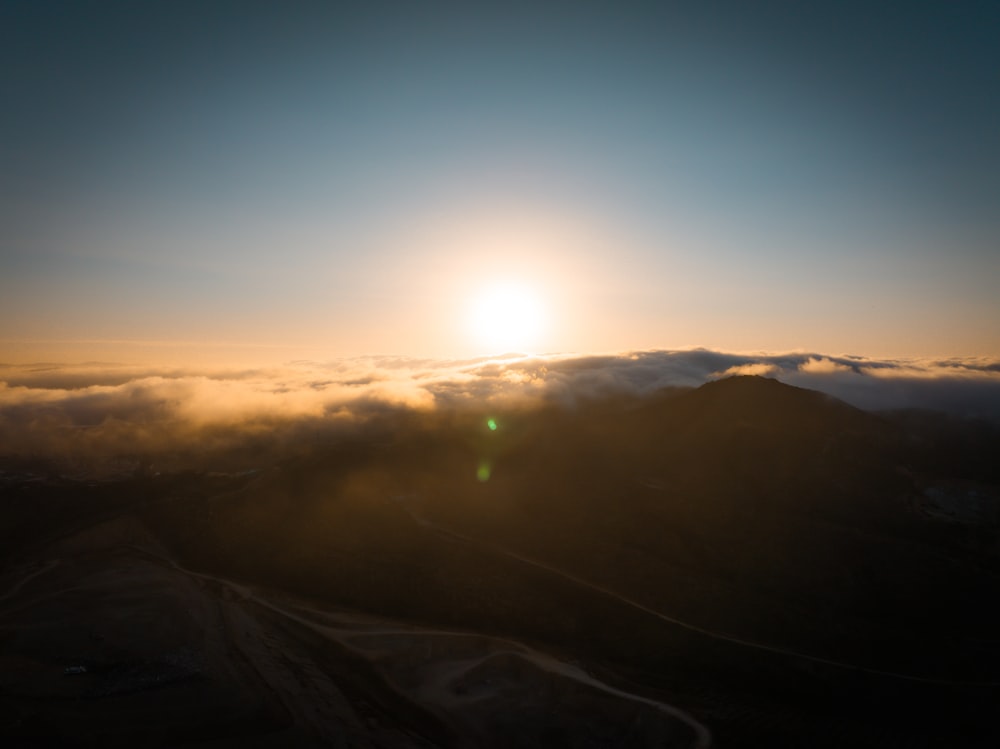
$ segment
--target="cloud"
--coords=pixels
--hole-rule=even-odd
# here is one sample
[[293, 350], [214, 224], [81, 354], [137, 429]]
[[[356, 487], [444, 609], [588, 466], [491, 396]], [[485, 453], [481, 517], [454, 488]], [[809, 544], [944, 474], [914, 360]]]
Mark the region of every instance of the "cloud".
[[854, 372], [855, 370], [852, 366], [824, 357], [811, 357], [799, 365], [798, 370], [805, 373], [822, 375], [827, 374]]
[[800, 353], [747, 355], [696, 349], [627, 352], [619, 355], [519, 357], [451, 361], [377, 357], [316, 362], [300, 361], [268, 369], [217, 370], [173, 369], [160, 371], [112, 364], [0, 366], [0, 454], [33, 454], [86, 463], [111, 455], [144, 454], [195, 456], [262, 441], [293, 444], [297, 439], [336, 435], [378, 423], [402, 412], [496, 409], [517, 404], [547, 404], [570, 408], [583, 401], [618, 395], [643, 397], [667, 387], [695, 387], [713, 379], [739, 374], [767, 375], [793, 385], [823, 391], [864, 409], [928, 408], [1000, 422], [1000, 361], [986, 358], [923, 360], [896, 360]]
[[760, 362], [746, 363], [748, 364], [735, 365], [723, 372], [721, 376], [767, 376], [772, 375], [779, 371], [778, 366], [772, 363]]

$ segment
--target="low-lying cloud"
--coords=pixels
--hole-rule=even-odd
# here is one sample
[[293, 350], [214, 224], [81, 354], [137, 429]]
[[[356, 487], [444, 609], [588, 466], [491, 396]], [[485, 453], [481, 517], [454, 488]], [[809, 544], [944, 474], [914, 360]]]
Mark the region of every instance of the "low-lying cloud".
[[917, 408], [945, 411], [961, 417], [982, 418], [1000, 422], [1000, 361], [989, 359], [886, 360], [804, 353], [752, 355], [700, 350], [647, 351], [595, 356], [507, 357], [458, 361], [437, 361], [382, 357], [319, 362], [297, 361], [278, 368], [205, 371], [179, 369], [157, 370], [108, 364], [0, 366], [0, 454], [36, 455], [85, 461], [115, 454], [148, 454], [169, 451], [204, 452], [258, 439], [275, 441], [305, 435], [335, 436], [401, 411], [488, 410], [521, 403], [572, 406], [585, 400], [620, 395], [642, 397], [668, 387], [696, 387], [707, 381], [733, 375], [765, 375], [796, 386], [820, 390], [866, 410]]

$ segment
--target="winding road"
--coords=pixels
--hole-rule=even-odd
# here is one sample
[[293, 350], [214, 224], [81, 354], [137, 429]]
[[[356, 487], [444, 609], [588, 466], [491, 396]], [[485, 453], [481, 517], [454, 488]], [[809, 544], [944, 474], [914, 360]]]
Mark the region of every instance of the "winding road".
[[845, 670], [860, 672], [889, 678], [950, 687], [1000, 687], [1000, 681], [984, 681], [936, 678], [870, 667], [801, 652], [784, 647], [755, 641], [711, 629], [673, 617], [644, 605], [613, 590], [586, 580], [566, 571], [508, 549], [495, 543], [474, 538], [441, 526], [418, 515], [409, 508], [404, 508], [416, 523], [454, 541], [492, 550], [496, 553], [556, 576], [676, 626], [705, 636], [714, 640], [726, 642], [744, 647]]
[[[186, 568], [169, 558], [138, 547], [130, 548], [189, 577], [210, 582], [228, 589], [245, 601], [251, 601], [283, 617], [326, 637], [336, 640], [340, 645], [355, 650], [350, 640], [359, 636], [371, 636], [393, 634], [440, 637], [467, 637], [468, 633], [443, 630], [432, 630], [416, 628], [372, 628], [370, 622], [363, 621], [363, 629], [337, 627], [315, 621], [300, 611], [322, 619], [330, 617], [332, 612], [296, 605], [296, 612], [259, 594], [249, 586], [215, 575], [199, 572]], [[519, 642], [491, 636], [491, 640], [506, 644], [509, 653], [525, 659], [542, 670], [579, 683], [614, 697], [646, 705], [688, 726], [695, 736], [694, 749], [709, 749], [712, 745], [711, 731], [688, 713], [674, 706], [619, 689], [596, 678], [579, 667], [556, 659], [548, 655], [532, 649]], [[335, 616], [345, 625], [351, 616], [338, 612]]]

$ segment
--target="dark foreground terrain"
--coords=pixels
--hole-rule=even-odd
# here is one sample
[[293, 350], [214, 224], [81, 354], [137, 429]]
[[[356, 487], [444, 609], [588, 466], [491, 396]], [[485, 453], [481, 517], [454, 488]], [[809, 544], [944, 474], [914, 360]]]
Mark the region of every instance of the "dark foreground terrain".
[[658, 747], [995, 747], [1000, 745], [1000, 437], [994, 427], [923, 413], [868, 414], [813, 392], [758, 378], [735, 378], [644, 399], [610, 399], [573, 408], [387, 415], [352, 433], [289, 448], [258, 441], [238, 454], [200, 456], [217, 470], [157, 470], [158, 456], [137, 456], [130, 474], [100, 480], [76, 476], [25, 455], [5, 457], [0, 475], [0, 746], [26, 746]]

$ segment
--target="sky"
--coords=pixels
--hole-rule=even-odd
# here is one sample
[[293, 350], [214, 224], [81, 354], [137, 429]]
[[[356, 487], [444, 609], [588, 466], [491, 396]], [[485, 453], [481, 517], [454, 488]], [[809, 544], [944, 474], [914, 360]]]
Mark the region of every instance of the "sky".
[[538, 354], [707, 349], [883, 357], [1000, 357], [1000, 5], [994, 2], [404, 3], [0, 2], [0, 362], [212, 362], [374, 356], [461, 358], [515, 351]]

